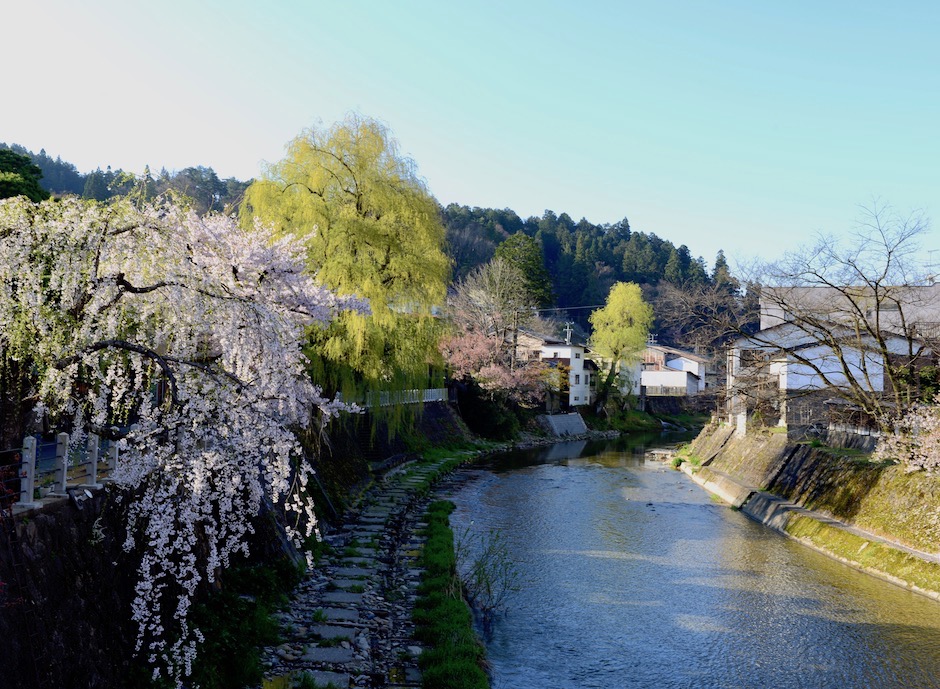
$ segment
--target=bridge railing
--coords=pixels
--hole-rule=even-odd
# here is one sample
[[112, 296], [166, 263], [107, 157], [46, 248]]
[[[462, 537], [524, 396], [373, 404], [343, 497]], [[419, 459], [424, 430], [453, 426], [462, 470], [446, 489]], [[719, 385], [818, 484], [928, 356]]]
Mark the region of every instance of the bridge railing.
[[370, 392], [363, 396], [344, 398], [341, 394], [337, 394], [337, 399], [344, 402], [357, 404], [359, 406], [367, 409], [397, 405], [405, 405], [438, 402], [446, 402], [448, 398], [448, 392], [446, 388], [438, 388], [436, 389], [418, 389], [394, 391], [380, 391]]
[[5, 467], [15, 467], [18, 499], [12, 507], [22, 509], [31, 509], [41, 505], [40, 500], [45, 497], [63, 497], [68, 495], [68, 490], [75, 487], [100, 488], [117, 466], [118, 454], [118, 443], [103, 440], [97, 434], [88, 434], [86, 443], [76, 446], [71, 444], [69, 433], [58, 433], [53, 441], [43, 441], [34, 436], [26, 436], [21, 449], [9, 451], [18, 454], [18, 459]]

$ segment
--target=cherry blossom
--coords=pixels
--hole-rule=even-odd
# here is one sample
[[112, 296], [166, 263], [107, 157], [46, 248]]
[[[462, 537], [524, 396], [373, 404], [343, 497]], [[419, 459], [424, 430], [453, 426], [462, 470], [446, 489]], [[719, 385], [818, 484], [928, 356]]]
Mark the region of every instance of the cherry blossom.
[[925, 470], [935, 473], [940, 467], [940, 395], [930, 404], [915, 404], [900, 418], [894, 422], [892, 432], [882, 434], [874, 454], [874, 458], [884, 460], [889, 459], [898, 461], [912, 470]]
[[155, 676], [170, 676], [179, 687], [190, 670], [202, 635], [187, 622], [196, 588], [214, 579], [236, 553], [246, 553], [250, 522], [266, 498], [296, 513], [289, 534], [297, 545], [316, 532], [314, 509], [303, 488], [312, 473], [293, 432], [324, 421], [348, 406], [325, 399], [306, 373], [301, 347], [306, 326], [327, 323], [339, 309], [367, 310], [359, 299], [337, 297], [304, 271], [303, 247], [259, 224], [246, 232], [232, 218], [220, 215], [201, 217], [171, 204], [136, 207], [127, 201], [106, 205], [72, 199], [35, 204], [22, 198], [0, 201], [0, 346], [6, 356], [29, 361], [36, 371], [37, 401], [48, 415], [71, 429], [73, 441], [82, 442], [89, 431], [112, 436], [122, 450], [113, 476], [129, 516], [125, 550], [142, 552], [132, 616], [138, 627], [137, 651], [153, 666]]

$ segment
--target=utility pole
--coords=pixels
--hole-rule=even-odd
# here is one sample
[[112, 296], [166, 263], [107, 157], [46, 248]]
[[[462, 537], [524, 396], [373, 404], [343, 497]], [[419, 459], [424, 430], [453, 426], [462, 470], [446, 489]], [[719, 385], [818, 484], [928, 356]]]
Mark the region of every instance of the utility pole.
[[518, 316], [519, 310], [515, 309], [513, 312], [513, 338], [510, 362], [510, 371], [514, 373], [517, 352], [518, 340]]

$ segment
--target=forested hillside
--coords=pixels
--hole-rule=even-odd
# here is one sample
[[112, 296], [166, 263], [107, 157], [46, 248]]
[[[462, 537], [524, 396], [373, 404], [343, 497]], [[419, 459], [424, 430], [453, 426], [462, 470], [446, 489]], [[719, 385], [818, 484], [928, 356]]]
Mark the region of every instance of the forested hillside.
[[603, 304], [612, 286], [618, 282], [632, 282], [641, 285], [646, 299], [654, 305], [658, 317], [654, 330], [662, 342], [679, 346], [708, 348], [722, 337], [718, 333], [699, 331], [700, 337], [691, 335], [702, 324], [688, 312], [677, 312], [677, 291], [683, 294], [682, 304], [705, 298], [716, 300], [715, 308], [734, 308], [740, 286], [730, 273], [724, 254], [720, 250], [710, 273], [703, 258], [694, 258], [686, 245], [678, 246], [654, 234], [632, 231], [626, 218], [615, 223], [593, 224], [584, 219], [576, 222], [566, 214], [546, 210], [542, 216], [522, 219], [512, 210], [487, 209], [450, 204], [443, 211], [450, 252], [454, 261], [454, 279], [459, 280], [475, 268], [491, 259], [505, 240], [518, 232], [532, 238], [542, 247], [544, 265], [551, 282], [551, 305], [559, 309], [571, 309], [561, 316], [586, 328], [590, 308]]
[[27, 156], [42, 172], [40, 183], [44, 189], [54, 195], [72, 194], [96, 200], [105, 200], [138, 190], [149, 200], [168, 191], [187, 197], [197, 212], [220, 211], [231, 212], [236, 209], [251, 181], [240, 181], [234, 178], [220, 179], [211, 167], [198, 166], [172, 172], [163, 169], [154, 177], [148, 167], [140, 177], [120, 169], [113, 171], [110, 166], [104, 171], [99, 169], [86, 173], [79, 172], [74, 164], [62, 160], [59, 156], [53, 158], [43, 149], [37, 154], [17, 144], [10, 145], [0, 142], [0, 149], [8, 149], [20, 155]]
[[[721, 336], [701, 329], [702, 320], [689, 318], [688, 310], [682, 311], [691, 294], [710, 294], [719, 300], [715, 308], [734, 308], [741, 287], [731, 275], [723, 252], [718, 252], [710, 272], [703, 257], [694, 257], [687, 245], [676, 246], [657, 234], [633, 231], [626, 217], [614, 223], [594, 224], [583, 218], [576, 222], [567, 214], [546, 210], [541, 217], [522, 218], [513, 210], [472, 207], [452, 203], [441, 209], [453, 269], [452, 278], [454, 284], [497, 255], [497, 247], [508, 258], [518, 248], [519, 242], [504, 242], [514, 235], [529, 237], [541, 250], [542, 267], [519, 265], [531, 280], [537, 278], [545, 283], [537, 287], [539, 305], [549, 314], [579, 325], [586, 333], [591, 308], [603, 304], [613, 284], [628, 281], [640, 285], [647, 300], [654, 305], [657, 319], [654, 330], [662, 343], [692, 348], [710, 348]], [[211, 167], [197, 166], [171, 172], [162, 169], [155, 177], [148, 168], [141, 176], [109, 168], [81, 174], [73, 164], [50, 156], [43, 150], [36, 154], [20, 145], [0, 143], [0, 147], [29, 158], [42, 173], [40, 187], [55, 195], [73, 194], [102, 201], [134, 192], [148, 200], [169, 192], [185, 198], [199, 214], [210, 211], [237, 212], [252, 180], [220, 179]], [[683, 299], [677, 300], [677, 290], [683, 293]]]

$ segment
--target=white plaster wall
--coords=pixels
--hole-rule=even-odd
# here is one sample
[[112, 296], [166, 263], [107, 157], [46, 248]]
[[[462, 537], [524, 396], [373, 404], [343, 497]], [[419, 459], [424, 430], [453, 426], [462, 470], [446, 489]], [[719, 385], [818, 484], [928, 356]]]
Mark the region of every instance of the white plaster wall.
[[685, 388], [687, 394], [694, 394], [698, 392], [698, 382], [696, 378], [685, 371], [642, 371], [642, 385], [648, 387], [678, 387]]
[[[843, 370], [842, 362], [829, 348], [821, 346], [802, 351], [800, 355], [813, 361], [816, 367], [826, 375], [829, 385], [824, 382], [822, 376], [814, 370], [813, 366], [792, 359], [785, 365], [780, 387], [790, 390], [814, 390], [831, 386], [844, 387], [849, 385], [849, 378]], [[847, 365], [851, 376], [863, 389], [883, 392], [884, 384], [884, 367], [880, 356], [870, 353], [865, 356], [863, 368], [863, 356], [860, 351], [844, 351], [842, 357]]]

